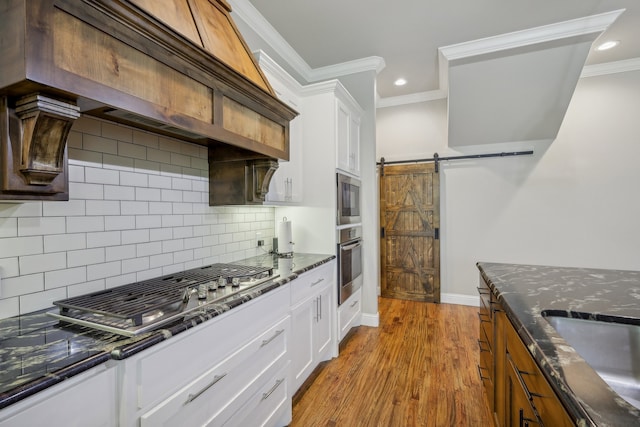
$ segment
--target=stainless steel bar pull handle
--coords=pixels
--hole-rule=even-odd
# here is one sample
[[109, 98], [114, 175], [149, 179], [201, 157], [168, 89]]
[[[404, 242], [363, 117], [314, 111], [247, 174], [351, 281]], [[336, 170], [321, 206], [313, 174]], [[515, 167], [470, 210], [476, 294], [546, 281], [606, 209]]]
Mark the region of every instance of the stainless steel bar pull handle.
[[268, 344], [272, 341], [278, 336], [284, 332], [284, 329], [280, 329], [282, 330], [277, 330], [273, 336], [268, 339], [262, 341], [260, 348], [261, 346], [261, 348]]
[[356, 305], [358, 304], [359, 300], [357, 300], [353, 302], [350, 306], [350, 308], [352, 308]]
[[315, 286], [325, 280], [323, 279], [325, 278], [321, 278], [316, 281], [311, 283], [311, 287]]
[[184, 404], [185, 405], [191, 402], [196, 399], [206, 391], [217, 383], [224, 378], [227, 374], [226, 372], [222, 374], [214, 376], [214, 378], [211, 383], [208, 384], [208, 385], [198, 392], [194, 394], [189, 394]]
[[282, 379], [278, 379], [273, 387], [268, 391], [264, 393], [263, 393], [261, 401], [262, 400], [263, 401], [267, 399], [280, 385], [284, 382], [285, 378], [280, 378]]

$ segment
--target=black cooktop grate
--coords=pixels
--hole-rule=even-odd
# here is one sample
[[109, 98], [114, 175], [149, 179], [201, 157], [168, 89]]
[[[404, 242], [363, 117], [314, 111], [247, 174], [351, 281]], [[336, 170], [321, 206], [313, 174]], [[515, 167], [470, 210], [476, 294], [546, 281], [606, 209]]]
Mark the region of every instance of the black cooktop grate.
[[161, 310], [173, 306], [178, 310], [186, 288], [191, 288], [213, 280], [217, 281], [221, 277], [226, 278], [227, 283], [231, 283], [232, 279], [236, 277], [243, 280], [255, 277], [263, 278], [272, 275], [273, 269], [268, 267], [255, 267], [231, 264], [222, 264], [218, 263], [173, 274], [130, 284], [54, 302], [60, 309], [61, 314], [72, 315], [72, 312], [91, 313], [129, 321], [136, 326], [142, 324], [144, 315], [157, 310]]

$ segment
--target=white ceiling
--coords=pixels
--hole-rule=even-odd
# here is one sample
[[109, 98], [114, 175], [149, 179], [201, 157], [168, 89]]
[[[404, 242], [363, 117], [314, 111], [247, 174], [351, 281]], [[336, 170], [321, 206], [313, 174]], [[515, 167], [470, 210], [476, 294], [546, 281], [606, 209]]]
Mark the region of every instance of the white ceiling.
[[[621, 44], [613, 50], [602, 52], [590, 50], [586, 65], [640, 58], [640, 0], [452, 0], [446, 1], [424, 0], [400, 0], [393, 2], [378, 0], [332, 0], [316, 1], [294, 0], [248, 0], [310, 68], [315, 70], [369, 57], [381, 57], [386, 65], [378, 75], [377, 90], [381, 98], [385, 98], [434, 91], [440, 89], [438, 48], [551, 24], [619, 9], [627, 9], [594, 44], [606, 39], [620, 40]], [[407, 78], [408, 84], [402, 87], [395, 87], [392, 82], [399, 77]], [[231, 0], [235, 12], [237, 5], [247, 0]]]

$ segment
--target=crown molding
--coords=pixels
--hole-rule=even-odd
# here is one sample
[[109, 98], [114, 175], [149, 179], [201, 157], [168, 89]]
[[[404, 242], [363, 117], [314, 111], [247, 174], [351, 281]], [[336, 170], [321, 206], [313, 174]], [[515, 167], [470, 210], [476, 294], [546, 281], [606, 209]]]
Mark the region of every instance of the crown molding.
[[580, 77], [581, 78], [591, 77], [625, 72], [632, 71], [636, 71], [640, 70], [640, 58], [633, 58], [631, 59], [623, 60], [599, 64], [590, 65], [584, 67]]
[[305, 80], [310, 83], [365, 71], [374, 71], [378, 73], [384, 68], [385, 62], [383, 58], [375, 56], [368, 57], [328, 66], [312, 69], [306, 62], [248, 0], [228, 0], [232, 8], [232, 13], [249, 26]]
[[533, 28], [461, 43], [453, 45], [441, 47], [438, 50], [447, 61], [452, 61], [473, 56], [483, 55], [500, 51], [549, 42], [562, 39], [593, 34], [594, 38], [614, 22], [625, 9], [619, 9], [613, 11]]

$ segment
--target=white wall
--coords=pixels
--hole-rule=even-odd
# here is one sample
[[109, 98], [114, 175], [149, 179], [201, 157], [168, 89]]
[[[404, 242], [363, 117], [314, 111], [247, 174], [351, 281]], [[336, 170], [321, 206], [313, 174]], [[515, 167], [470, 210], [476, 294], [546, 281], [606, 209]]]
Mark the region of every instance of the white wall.
[[261, 232], [269, 251], [274, 233], [274, 209], [269, 207], [228, 207], [214, 208], [208, 206], [208, 161], [206, 148], [94, 119], [84, 117], [75, 122], [68, 141], [70, 172], [70, 200], [66, 202], [0, 202], [0, 319], [50, 307], [52, 301], [163, 275], [216, 262], [229, 262], [264, 253], [262, 249], [256, 248], [256, 232]]
[[441, 263], [442, 293], [475, 296], [477, 283], [476, 261], [487, 261], [640, 270], [640, 200], [637, 196], [640, 189], [640, 70], [603, 76], [582, 78], [579, 82], [556, 140], [549, 144], [486, 146], [464, 147], [464, 152], [448, 149], [446, 139], [446, 100], [379, 109], [377, 115], [377, 156], [388, 160], [432, 157], [434, 152], [445, 155], [512, 151], [533, 148], [534, 156], [466, 160], [441, 164]]

